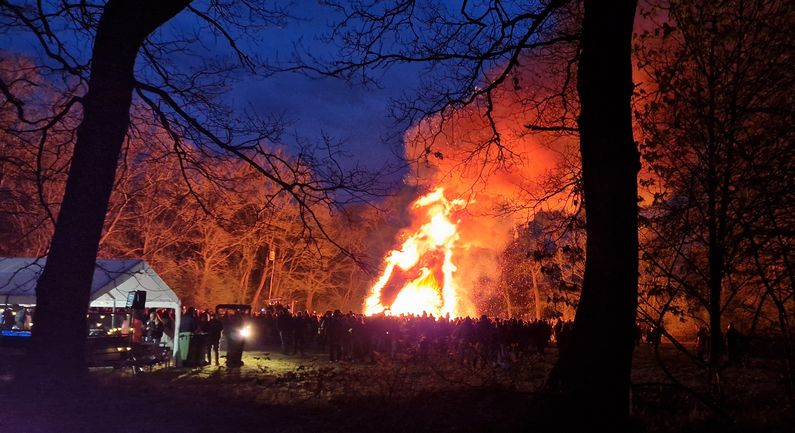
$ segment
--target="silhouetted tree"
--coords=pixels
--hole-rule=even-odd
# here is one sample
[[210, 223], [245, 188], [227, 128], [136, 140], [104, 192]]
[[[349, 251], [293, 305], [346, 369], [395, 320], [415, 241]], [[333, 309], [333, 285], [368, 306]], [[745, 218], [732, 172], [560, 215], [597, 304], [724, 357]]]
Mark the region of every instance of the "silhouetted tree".
[[578, 303], [581, 290], [585, 257], [585, 246], [584, 220], [579, 216], [560, 211], [553, 212], [538, 212], [530, 222], [517, 228], [516, 238], [506, 248], [503, 254], [501, 283], [509, 294], [517, 298], [511, 303], [520, 306], [533, 305], [533, 314], [537, 320], [559, 318], [566, 316], [571, 319]]
[[[303, 152], [288, 160], [270, 149], [281, 131], [281, 123], [273, 119], [231, 115], [232, 110], [220, 100], [234, 73], [256, 70], [256, 62], [240, 49], [241, 42], [273, 22], [281, 22], [286, 14], [277, 8], [270, 9], [255, 2], [236, 4], [214, 1], [194, 6], [190, 0], [109, 0], [105, 2], [0, 2], [0, 21], [5, 35], [28, 34], [41, 44], [35, 71], [45, 71], [64, 96], [48, 115], [35, 118], [26, 109], [25, 96], [16, 92], [22, 87], [3, 82], [0, 88], [7, 104], [12, 104], [27, 133], [42, 138], [29, 140], [43, 144], [52, 130], [65, 127], [64, 121], [80, 107], [79, 124], [64, 195], [57, 218], [45, 268], [37, 286], [37, 304], [32, 353], [37, 364], [44, 364], [43, 372], [53, 375], [63, 372], [68, 377], [85, 371], [85, 315], [96, 257], [121, 150], [129, 125], [132, 102], [149, 109], [133, 112], [135, 125], [157, 124], [168, 133], [174, 152], [180, 156], [181, 172], [192, 197], [191, 176], [208, 174], [188, 150], [193, 145], [204, 155], [231, 154], [251, 165], [261, 177], [278, 187], [275, 194], [287, 196], [299, 205], [299, 220], [320, 237], [326, 234], [315, 212], [320, 204], [333, 206], [346, 201], [358, 201], [374, 187], [374, 177], [360, 169], [344, 170], [336, 160], [337, 148], [327, 146], [319, 159], [313, 152]], [[237, 63], [220, 58], [203, 63], [197, 71], [175, 59], [196, 47], [202, 56], [211, 56], [200, 36], [205, 31], [225, 43]], [[186, 14], [186, 27], [175, 26], [166, 33], [157, 31], [179, 13]], [[94, 43], [90, 54], [83, 49], [88, 41]]]
[[[780, 316], [779, 323], [787, 323], [789, 314], [780, 301], [790, 296], [781, 284], [787, 278], [772, 269], [782, 269], [792, 255], [780, 249], [781, 242], [791, 242], [792, 182], [793, 153], [792, 144], [792, 95], [795, 78], [791, 68], [793, 6], [785, 2], [764, 0], [712, 2], [689, 0], [669, 2], [648, 12], [664, 22], [652, 31], [646, 32], [639, 38], [638, 63], [648, 79], [639, 96], [638, 117], [645, 139], [641, 151], [650, 171], [644, 184], [653, 199], [648, 208], [643, 257], [653, 273], [666, 279], [668, 290], [687, 302], [694, 315], [705, 317], [711, 335], [709, 359], [710, 377], [715, 377], [722, 365], [724, 318], [745, 315], [748, 326], [762, 312], [766, 300], [778, 305], [770, 316]], [[789, 388], [792, 396], [791, 344], [787, 343]], [[790, 332], [788, 324], [779, 328], [785, 335]]]
[[583, 193], [586, 221], [586, 261], [583, 289], [575, 318], [569, 349], [562, 352], [550, 378], [550, 384], [564, 392], [564, 402], [571, 402], [591, 428], [626, 428], [629, 404], [630, 374], [634, 344], [634, 329], [637, 301], [638, 262], [637, 175], [640, 165], [637, 147], [633, 139], [631, 102], [632, 90], [631, 44], [636, 2], [630, 1], [603, 3], [586, 0], [577, 79], [580, 107], [579, 122]]
[[[463, 2], [458, 10], [434, 2], [398, 1], [385, 5], [362, 2], [331, 2], [346, 18], [332, 30], [342, 46], [340, 58], [317, 70], [323, 73], [367, 80], [369, 71], [398, 63], [428, 64], [428, 81], [419, 98], [410, 98], [399, 106], [407, 119], [414, 121], [434, 114], [440, 121], [431, 123], [420, 156], [444, 158], [444, 153], [434, 149], [434, 140], [446, 138], [439, 125], [455, 117], [458, 110], [467, 105], [481, 107], [482, 122], [491, 133], [459, 150], [462, 163], [485, 167], [478, 173], [488, 173], [487, 164], [502, 164], [511, 159], [510, 144], [503, 141], [495, 119], [494, 96], [515, 86], [513, 71], [523, 62], [557, 52], [571, 53], [567, 48], [578, 41], [580, 45], [560, 70], [566, 72], [576, 65], [580, 109], [578, 124], [582, 162], [582, 189], [586, 216], [587, 250], [583, 290], [575, 321], [571, 352], [563, 353], [550, 379], [550, 389], [563, 394], [565, 403], [577, 417], [563, 420], [596, 428], [624, 427], [628, 417], [631, 366], [637, 294], [638, 245], [637, 228], [637, 175], [640, 160], [633, 137], [630, 99], [632, 95], [631, 43], [636, 1], [602, 2], [584, 1], [584, 16], [580, 2], [555, 1], [509, 5], [501, 1]], [[567, 107], [569, 77], [565, 77], [562, 86], [545, 101], [562, 100], [559, 107]], [[560, 124], [535, 124], [531, 130], [571, 130], [563, 115]]]

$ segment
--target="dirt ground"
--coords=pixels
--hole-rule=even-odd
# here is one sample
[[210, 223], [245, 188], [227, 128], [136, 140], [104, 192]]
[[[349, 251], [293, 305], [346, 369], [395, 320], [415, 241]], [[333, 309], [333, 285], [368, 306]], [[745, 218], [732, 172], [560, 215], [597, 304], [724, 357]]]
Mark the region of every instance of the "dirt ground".
[[[242, 368], [233, 370], [212, 366], [197, 368], [161, 368], [134, 374], [129, 370], [93, 369], [88, 382], [55, 394], [47, 383], [16, 378], [21, 353], [0, 348], [0, 431], [17, 433], [124, 432], [238, 432], [508, 432], [531, 431], [537, 414], [533, 399], [556, 357], [554, 349], [544, 357], [534, 356], [513, 365], [473, 365], [443, 356], [420, 359], [404, 355], [391, 359], [382, 355], [361, 363], [329, 363], [322, 353], [293, 357], [265, 351], [247, 351]], [[660, 348], [660, 360], [682, 386], [674, 386], [649, 346], [641, 346], [636, 352], [633, 374], [633, 413], [638, 432], [761, 431], [791, 431], [791, 412], [781, 384], [781, 370], [777, 360], [751, 360], [747, 365], [726, 368], [719, 386], [710, 384], [702, 371], [667, 345]]]

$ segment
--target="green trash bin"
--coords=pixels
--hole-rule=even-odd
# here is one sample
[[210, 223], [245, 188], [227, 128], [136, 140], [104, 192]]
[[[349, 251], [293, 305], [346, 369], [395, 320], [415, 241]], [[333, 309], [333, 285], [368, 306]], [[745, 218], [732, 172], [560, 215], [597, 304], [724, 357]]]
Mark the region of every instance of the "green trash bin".
[[202, 333], [180, 332], [179, 337], [179, 343], [178, 356], [179, 366], [191, 367], [202, 366], [206, 364], [205, 359], [205, 338], [206, 334]]

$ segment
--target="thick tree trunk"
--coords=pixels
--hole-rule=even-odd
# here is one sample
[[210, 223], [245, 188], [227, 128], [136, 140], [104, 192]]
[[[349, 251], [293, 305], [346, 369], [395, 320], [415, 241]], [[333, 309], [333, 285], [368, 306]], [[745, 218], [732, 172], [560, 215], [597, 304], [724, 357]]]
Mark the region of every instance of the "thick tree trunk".
[[187, 6], [189, 0], [109, 0], [98, 26], [93, 51], [88, 92], [83, 99], [83, 119], [79, 127], [71, 166], [46, 265], [37, 285], [37, 298], [31, 355], [32, 364], [43, 367], [42, 371], [55, 375], [62, 373], [73, 375], [85, 372], [86, 315], [98, 247], [121, 148], [128, 125], [134, 79], [133, 70], [137, 54], [146, 36]]
[[[708, 252], [709, 274], [708, 284], [709, 300], [708, 308], [710, 332], [709, 358], [710, 374], [714, 378], [718, 371], [723, 347], [723, 341], [721, 327], [721, 307], [722, 269], [723, 260], [718, 225], [717, 195], [718, 191], [717, 156], [718, 151], [713, 123], [708, 121], [707, 130], [708, 139], [707, 148], [707, 200]], [[709, 105], [709, 112], [708, 119], [714, 119], [715, 101], [714, 80], [710, 78], [707, 88]]]
[[[717, 374], [719, 370], [721, 357], [724, 348], [722, 331], [721, 326], [721, 303], [723, 272], [723, 259], [722, 248], [718, 239], [717, 231], [711, 220], [709, 226], [709, 310], [710, 341], [709, 356], [709, 363], [711, 376]], [[710, 212], [714, 212], [713, 208]]]
[[267, 261], [265, 266], [264, 264], [261, 272], [257, 289], [254, 294], [251, 303], [252, 307], [256, 309], [259, 304], [259, 300], [261, 296], [262, 292], [265, 287], [267, 283], [268, 277], [268, 268]]
[[311, 290], [307, 290], [305, 304], [305, 310], [309, 311], [310, 312], [314, 311], [314, 308], [313, 303], [314, 299], [315, 291], [310, 289]]
[[[273, 265], [273, 263], [269, 260], [271, 248], [272, 243], [267, 243], [269, 244], [268, 248], [265, 252], [265, 261], [262, 268], [259, 278], [259, 282], [256, 290], [253, 296], [251, 303], [252, 307], [256, 309], [259, 305], [259, 300], [268, 280], [269, 272], [268, 273], [269, 268], [268, 265], [269, 263]], [[271, 240], [269, 242], [273, 242]]]
[[636, 4], [634, 0], [604, 2], [586, 0], [578, 74], [578, 89], [581, 107], [579, 119], [587, 238], [585, 271], [583, 289], [568, 350], [563, 351], [550, 377], [551, 390], [560, 392], [568, 415], [567, 420], [589, 431], [622, 431], [628, 421], [630, 400], [630, 374], [634, 342], [633, 337], [637, 302], [638, 254], [637, 191], [637, 173], [639, 169], [639, 155], [633, 138], [630, 101], [632, 93], [631, 42]]

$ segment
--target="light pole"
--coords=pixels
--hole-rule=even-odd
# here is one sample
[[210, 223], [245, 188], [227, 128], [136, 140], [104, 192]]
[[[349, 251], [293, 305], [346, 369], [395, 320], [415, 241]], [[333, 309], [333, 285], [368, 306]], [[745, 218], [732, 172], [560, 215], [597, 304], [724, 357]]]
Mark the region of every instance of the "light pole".
[[271, 273], [269, 287], [269, 293], [268, 297], [269, 303], [273, 296], [273, 281], [275, 270], [276, 251], [272, 244], [269, 247], [269, 255], [268, 259], [271, 263]]

